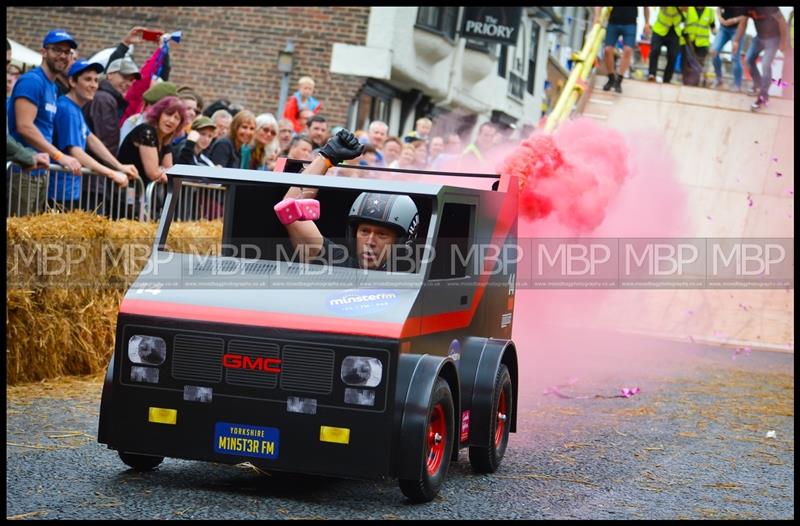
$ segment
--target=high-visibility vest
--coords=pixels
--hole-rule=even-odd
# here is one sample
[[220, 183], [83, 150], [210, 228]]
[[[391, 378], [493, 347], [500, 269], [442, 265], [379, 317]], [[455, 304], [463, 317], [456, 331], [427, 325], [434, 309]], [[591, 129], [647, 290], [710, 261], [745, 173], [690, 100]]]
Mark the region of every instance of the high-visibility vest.
[[695, 7], [690, 6], [686, 15], [684, 33], [687, 40], [693, 43], [695, 47], [709, 47], [711, 43], [710, 38], [711, 31], [710, 30], [711, 26], [714, 22], [715, 14], [713, 7], [706, 7], [699, 15]]
[[685, 42], [680, 25], [683, 18], [678, 7], [660, 7], [658, 11], [656, 20], [652, 27], [652, 31], [656, 34], [663, 37], [667, 35], [671, 27], [674, 27], [675, 31], [679, 38], [680, 43], [682, 46]]
[[483, 162], [484, 158], [480, 151], [474, 143], [470, 143], [462, 152], [461, 156], [462, 158], [469, 155], [472, 155], [476, 157], [478, 161]]

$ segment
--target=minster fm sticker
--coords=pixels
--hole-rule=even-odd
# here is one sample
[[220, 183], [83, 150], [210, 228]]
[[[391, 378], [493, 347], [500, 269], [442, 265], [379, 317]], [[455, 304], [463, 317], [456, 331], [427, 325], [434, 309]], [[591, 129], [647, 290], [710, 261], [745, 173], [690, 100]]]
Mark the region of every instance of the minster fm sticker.
[[391, 307], [399, 298], [397, 291], [391, 290], [350, 289], [330, 296], [326, 299], [328, 309], [339, 314], [358, 316], [356, 315], [372, 314], [383, 311]]

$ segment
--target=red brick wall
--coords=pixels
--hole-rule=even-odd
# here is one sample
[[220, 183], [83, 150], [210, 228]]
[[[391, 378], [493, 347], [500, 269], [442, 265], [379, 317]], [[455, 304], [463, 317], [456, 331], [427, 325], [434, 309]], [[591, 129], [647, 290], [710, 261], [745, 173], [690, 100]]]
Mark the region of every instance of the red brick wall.
[[[182, 30], [183, 39], [179, 45], [171, 44], [172, 71], [169, 80], [181, 85], [189, 85], [196, 89], [207, 104], [223, 96], [256, 113], [277, 112], [281, 75], [277, 70], [278, 51], [283, 49], [289, 37], [295, 42], [294, 69], [291, 75], [289, 94], [295, 92], [298, 78], [307, 74], [316, 80], [315, 95], [325, 103], [323, 113], [332, 125], [345, 124], [348, 105], [365, 79], [329, 73], [332, 46], [334, 42], [365, 46], [369, 13], [369, 6], [343, 7], [169, 7], [6, 7], [7, 36], [38, 52], [44, 36], [51, 29], [64, 28], [76, 38], [80, 57], [87, 58], [102, 49], [115, 46], [134, 25], [169, 31]], [[135, 61], [141, 67], [155, 49], [155, 43], [145, 42], [136, 46]]]

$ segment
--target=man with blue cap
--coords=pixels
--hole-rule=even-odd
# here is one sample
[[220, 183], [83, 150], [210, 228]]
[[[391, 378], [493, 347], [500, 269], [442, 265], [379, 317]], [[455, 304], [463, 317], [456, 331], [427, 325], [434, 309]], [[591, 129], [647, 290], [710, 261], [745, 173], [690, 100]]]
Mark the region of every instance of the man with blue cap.
[[[17, 141], [40, 152], [48, 154], [51, 159], [76, 174], [80, 173], [81, 165], [75, 158], [60, 151], [52, 144], [54, 124], [57, 107], [57, 89], [54, 81], [57, 74], [66, 72], [68, 67], [72, 50], [77, 48], [77, 43], [65, 29], [56, 29], [49, 32], [44, 39], [42, 49], [42, 65], [19, 77], [7, 105], [9, 134]], [[11, 198], [13, 203], [20, 203], [20, 215], [41, 212], [45, 204], [48, 170], [32, 170], [29, 177], [20, 177], [20, 183], [11, 188]]]
[[[82, 108], [93, 99], [98, 88], [98, 75], [105, 70], [101, 64], [84, 60], [76, 60], [66, 73], [70, 91], [58, 99], [55, 123], [54, 143], [56, 147], [77, 159], [81, 164], [96, 173], [106, 177], [119, 186], [127, 186], [129, 180], [138, 177], [138, 172], [135, 166], [121, 164], [96, 136], [90, 131], [82, 112]], [[81, 193], [81, 177], [60, 172], [50, 174], [50, 184], [48, 190], [48, 199], [52, 205], [57, 202], [67, 209], [73, 209], [79, 204]], [[87, 149], [98, 159], [107, 165], [102, 164], [87, 154]], [[89, 203], [87, 198], [87, 204], [93, 209], [98, 203]]]

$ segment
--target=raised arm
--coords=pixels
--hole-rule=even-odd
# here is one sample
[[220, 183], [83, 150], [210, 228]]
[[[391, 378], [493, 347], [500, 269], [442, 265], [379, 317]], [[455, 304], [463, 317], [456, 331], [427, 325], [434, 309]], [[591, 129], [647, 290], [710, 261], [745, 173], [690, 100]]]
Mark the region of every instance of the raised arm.
[[[302, 172], [303, 174], [325, 175], [329, 168], [345, 160], [357, 157], [363, 152], [364, 147], [352, 133], [346, 130], [341, 130], [321, 148], [319, 154]], [[324, 238], [314, 221], [305, 221], [295, 221], [286, 225], [287, 232], [294, 248], [302, 246], [301, 255], [303, 262], [318, 255], [323, 246]], [[315, 197], [318, 189], [310, 188], [291, 187], [283, 199], [311, 199]]]

